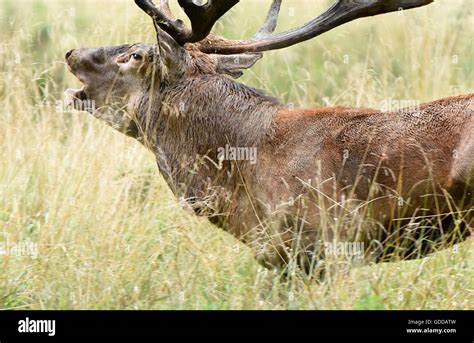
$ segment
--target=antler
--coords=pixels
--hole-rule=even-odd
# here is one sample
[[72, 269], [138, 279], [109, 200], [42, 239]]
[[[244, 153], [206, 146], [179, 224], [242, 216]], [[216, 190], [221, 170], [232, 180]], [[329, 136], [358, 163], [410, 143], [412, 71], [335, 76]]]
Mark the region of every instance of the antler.
[[215, 39], [204, 40], [198, 44], [199, 50], [206, 53], [229, 54], [234, 54], [254, 52], [260, 52], [284, 48], [313, 38], [336, 27], [353, 20], [369, 16], [373, 16], [390, 12], [424, 6], [433, 2], [435, 0], [339, 0], [324, 13], [309, 22], [298, 28], [276, 34], [273, 34], [277, 21], [282, 0], [273, 0], [271, 7], [266, 20], [263, 26], [255, 36], [248, 40], [229, 40], [219, 37]]
[[182, 20], [174, 18], [170, 10], [168, 0], [162, 2], [160, 7], [155, 6], [152, 0], [135, 0], [135, 3], [150, 16], [152, 17], [156, 28], [160, 28], [169, 34], [175, 41], [181, 45], [198, 42], [207, 37], [218, 19], [231, 9], [235, 5], [240, 1], [238, 0], [209, 0], [203, 5], [198, 5], [191, 0], [177, 0], [191, 22], [191, 29], [185, 26]]
[[[170, 9], [168, 0], [162, 0], [159, 7], [155, 6], [151, 0], [135, 0], [136, 4], [149, 15], [153, 18], [156, 30], [162, 29], [172, 37], [178, 44], [195, 43], [195, 47], [203, 53], [213, 54], [217, 60], [219, 69], [223, 72], [236, 77], [240, 76], [243, 69], [249, 68], [262, 56], [260, 52], [284, 48], [313, 38], [336, 27], [356, 19], [371, 16], [428, 5], [435, 0], [339, 0], [324, 13], [298, 28], [275, 34], [279, 12], [281, 8], [282, 0], [273, 0], [264, 23], [255, 35], [247, 40], [229, 40], [210, 33], [216, 21], [237, 4], [240, 0], [209, 0], [204, 4], [198, 5], [192, 0], [178, 0], [179, 5], [181, 6], [191, 22], [191, 28], [186, 27], [183, 21], [174, 17]], [[233, 55], [231, 59], [219, 55]], [[241, 60], [235, 57], [241, 55]], [[231, 63], [232, 59], [238, 62]]]

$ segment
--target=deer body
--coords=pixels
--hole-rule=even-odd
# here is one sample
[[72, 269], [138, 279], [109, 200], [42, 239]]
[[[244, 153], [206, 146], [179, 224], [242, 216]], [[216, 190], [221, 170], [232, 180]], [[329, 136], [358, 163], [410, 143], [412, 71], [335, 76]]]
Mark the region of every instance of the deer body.
[[[174, 20], [165, 0], [160, 10], [148, 0], [135, 0], [154, 19], [158, 45], [137, 44], [93, 49], [71, 50], [65, 55], [69, 68], [86, 86], [80, 90], [68, 90], [67, 95], [75, 105], [78, 100], [91, 99], [97, 103], [97, 110], [90, 113], [122, 132], [138, 139], [155, 154], [160, 172], [176, 196], [183, 199], [199, 215], [204, 216], [251, 247], [258, 261], [266, 267], [284, 267], [294, 261], [308, 272], [325, 255], [320, 243], [330, 241], [363, 242], [374, 260], [390, 259], [393, 250], [399, 250], [398, 256], [413, 259], [433, 250], [432, 246], [440, 237], [451, 243], [465, 239], [473, 223], [474, 187], [474, 94], [443, 99], [422, 105], [418, 108], [387, 112], [374, 109], [344, 108], [293, 109], [262, 93], [233, 80], [223, 74], [237, 77], [261, 57], [259, 52], [305, 40], [355, 18], [425, 5], [432, 0], [353, 1], [340, 0], [324, 14], [297, 30], [273, 36], [281, 0], [273, 0], [266, 23], [251, 41], [230, 41], [208, 34], [214, 22], [239, 1], [231, 0], [210, 1], [201, 8], [189, 0], [178, 0], [192, 21], [193, 30], [183, 28], [182, 23]], [[227, 147], [253, 151], [259, 156], [253, 160], [219, 155]]]
[[[459, 199], [467, 189], [467, 196], [472, 196], [472, 157], [474, 153], [472, 142], [473, 122], [470, 112], [474, 103], [474, 95], [453, 97], [422, 105], [419, 109], [405, 109], [398, 112], [382, 112], [371, 109], [339, 108], [291, 109], [252, 89], [222, 76], [203, 74], [181, 81], [164, 94], [156, 128], [146, 133], [148, 141], [156, 142], [154, 150], [160, 170], [177, 197], [186, 199], [198, 214], [205, 215], [222, 228], [253, 247], [258, 260], [266, 266], [285, 265], [298, 237], [308, 242], [302, 249], [311, 251], [313, 242], [323, 239], [320, 214], [323, 200], [336, 216], [341, 212], [341, 206], [333, 207], [343, 199], [352, 199], [356, 203], [345, 205], [347, 211], [367, 200], [376, 199], [371, 205], [373, 219], [386, 226], [401, 213], [406, 216], [436, 213], [436, 207], [447, 210], [446, 204], [426, 197], [427, 193], [443, 189]], [[217, 148], [227, 146], [236, 147], [255, 147], [258, 152], [257, 164], [253, 165], [247, 161], [230, 163], [217, 160]], [[297, 231], [300, 221], [304, 221], [302, 238]], [[354, 239], [357, 233], [350, 233], [345, 239]], [[380, 237], [381, 233], [374, 232], [371, 237]], [[377, 183], [384, 186], [374, 191]]]

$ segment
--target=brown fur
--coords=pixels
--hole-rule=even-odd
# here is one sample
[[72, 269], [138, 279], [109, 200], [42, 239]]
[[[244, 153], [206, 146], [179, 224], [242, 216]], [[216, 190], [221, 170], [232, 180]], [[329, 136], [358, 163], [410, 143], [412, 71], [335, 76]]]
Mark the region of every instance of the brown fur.
[[[252, 247], [259, 262], [268, 267], [287, 265], [295, 251], [305, 268], [323, 254], [316, 249], [317, 242], [336, 238], [348, 241], [381, 242], [388, 247], [394, 235], [404, 234], [409, 229], [400, 218], [416, 216], [430, 219], [419, 219], [431, 228], [430, 238], [440, 237], [459, 225], [446, 224], [454, 215], [440, 217], [439, 213], [459, 211], [464, 229], [461, 240], [472, 223], [474, 132], [473, 106], [474, 94], [448, 98], [425, 104], [418, 108], [385, 113], [378, 110], [346, 108], [291, 109], [258, 91], [218, 74], [213, 60], [189, 47], [175, 55], [176, 47], [167, 45], [144, 62], [137, 74], [130, 74], [142, 87], [138, 89], [108, 89], [119, 99], [121, 93], [135, 129], [130, 131], [130, 125], [118, 129], [133, 134], [155, 153], [160, 171], [177, 197], [185, 198], [198, 214], [207, 216], [214, 223]], [[226, 146], [256, 148], [259, 154], [255, 165], [245, 161], [223, 161], [218, 159], [218, 149]], [[334, 232], [335, 219], [348, 220], [359, 215], [366, 220], [355, 233], [350, 231], [351, 225], [341, 226], [342, 232]], [[78, 51], [68, 61], [74, 65], [88, 51]], [[139, 47], [146, 50], [142, 45], [133, 45], [130, 53]]]

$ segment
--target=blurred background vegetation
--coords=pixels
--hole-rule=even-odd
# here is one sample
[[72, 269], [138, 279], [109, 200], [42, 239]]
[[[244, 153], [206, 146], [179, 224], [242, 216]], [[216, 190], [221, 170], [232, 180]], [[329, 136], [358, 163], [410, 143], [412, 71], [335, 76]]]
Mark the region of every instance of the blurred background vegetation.
[[[267, 282], [273, 275], [256, 264], [247, 248], [226, 234], [181, 209], [157, 171], [153, 156], [138, 143], [121, 135], [85, 113], [64, 111], [61, 101], [63, 90], [81, 85], [66, 69], [63, 55], [71, 48], [103, 46], [137, 42], [154, 43], [154, 30], [149, 18], [130, 1], [54, 0], [0, 1], [0, 105], [2, 112], [0, 127], [0, 232], [16, 242], [31, 241], [39, 245], [39, 257], [0, 255], [0, 308], [53, 309], [419, 309], [466, 309], [474, 307], [472, 255], [472, 240], [423, 260], [368, 266], [335, 276], [333, 282], [320, 285], [299, 280]], [[423, 8], [359, 20], [345, 25], [308, 42], [282, 50], [266, 53], [264, 59], [242, 77], [241, 82], [260, 88], [290, 104], [309, 107], [336, 105], [377, 107], [388, 99], [411, 99], [422, 102], [453, 95], [471, 93], [474, 88], [474, 2], [470, 0], [436, 0], [434, 4]], [[270, 0], [243, 0], [216, 26], [216, 32], [231, 38], [250, 37], [263, 21]], [[282, 10], [278, 31], [300, 25], [323, 11], [332, 2], [323, 0], [286, 0]]]

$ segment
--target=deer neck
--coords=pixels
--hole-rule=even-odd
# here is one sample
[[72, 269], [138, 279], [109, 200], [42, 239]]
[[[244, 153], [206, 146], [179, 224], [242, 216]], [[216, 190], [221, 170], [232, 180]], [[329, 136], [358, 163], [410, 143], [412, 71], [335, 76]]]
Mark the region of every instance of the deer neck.
[[[281, 105], [274, 99], [263, 94], [256, 90], [219, 75], [202, 75], [189, 78], [173, 87], [169, 87], [159, 98], [156, 106], [150, 106], [146, 101], [142, 102], [141, 112], [146, 112], [148, 108], [153, 108], [152, 119], [147, 119], [140, 125], [145, 128], [145, 139], [155, 154], [160, 171], [175, 194], [180, 197], [200, 199], [209, 196], [209, 189], [214, 191], [218, 188], [231, 191], [235, 188], [235, 183], [242, 178], [242, 171], [254, 169], [250, 161], [228, 162], [230, 161], [219, 162], [218, 155], [219, 149], [234, 148], [248, 148], [258, 152], [263, 143], [272, 136], [274, 119]], [[240, 175], [236, 175], [233, 164], [238, 164]]]

